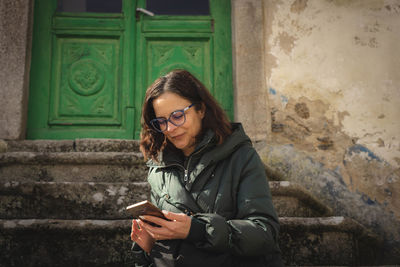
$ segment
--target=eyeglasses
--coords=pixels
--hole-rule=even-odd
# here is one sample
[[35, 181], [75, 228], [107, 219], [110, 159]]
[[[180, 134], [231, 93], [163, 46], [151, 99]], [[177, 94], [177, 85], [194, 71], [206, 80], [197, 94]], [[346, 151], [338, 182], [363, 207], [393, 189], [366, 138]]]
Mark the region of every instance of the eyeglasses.
[[150, 121], [150, 123], [153, 127], [153, 128], [159, 132], [163, 132], [168, 130], [168, 121], [172, 123], [172, 124], [176, 126], [180, 126], [184, 124], [186, 120], [185, 111], [186, 111], [193, 106], [195, 106], [193, 102], [192, 104], [181, 110], [177, 110], [172, 112], [169, 117], [168, 119], [162, 118], [156, 118]]

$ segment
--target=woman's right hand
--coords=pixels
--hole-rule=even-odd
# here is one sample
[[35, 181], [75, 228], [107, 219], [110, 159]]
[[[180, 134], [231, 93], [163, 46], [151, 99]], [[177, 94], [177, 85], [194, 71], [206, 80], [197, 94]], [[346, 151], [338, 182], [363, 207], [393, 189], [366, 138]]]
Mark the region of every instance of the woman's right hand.
[[131, 240], [137, 243], [145, 252], [150, 253], [151, 250], [155, 242], [155, 241], [151, 235], [144, 229], [140, 229], [138, 223], [138, 222], [135, 218], [132, 222]]

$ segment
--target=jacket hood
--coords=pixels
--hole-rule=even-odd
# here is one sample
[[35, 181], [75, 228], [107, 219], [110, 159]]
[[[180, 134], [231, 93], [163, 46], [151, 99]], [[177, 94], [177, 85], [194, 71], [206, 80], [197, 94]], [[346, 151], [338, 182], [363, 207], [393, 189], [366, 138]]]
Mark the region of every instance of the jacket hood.
[[211, 154], [211, 158], [212, 156], [214, 162], [217, 162], [227, 157], [239, 147], [245, 144], [247, 144], [251, 145], [252, 143], [249, 137], [245, 133], [241, 123], [232, 123], [232, 134], [226, 138], [224, 142], [223, 143], [219, 145], [215, 145], [215, 147], [211, 150], [207, 152], [207, 154]]

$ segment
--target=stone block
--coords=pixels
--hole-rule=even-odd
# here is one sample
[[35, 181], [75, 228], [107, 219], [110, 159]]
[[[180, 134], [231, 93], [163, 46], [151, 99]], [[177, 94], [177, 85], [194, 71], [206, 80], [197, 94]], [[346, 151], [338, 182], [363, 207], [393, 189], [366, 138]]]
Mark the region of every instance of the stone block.
[[[41, 218], [76, 219], [112, 219], [129, 218], [129, 215], [124, 213], [124, 208], [129, 205], [142, 200], [149, 199], [150, 189], [149, 185], [145, 182], [96, 182], [92, 181], [84, 182], [27, 182], [8, 181], [0, 183], [0, 218], [14, 219]], [[280, 189], [275, 182], [270, 182], [271, 191], [273, 196], [273, 202], [276, 210], [279, 216], [304, 217], [312, 217], [330, 215], [330, 209], [315, 201], [309, 201], [313, 198], [298, 186], [289, 184], [284, 187], [286, 190]]]
[[131, 220], [0, 220], [0, 249], [2, 252], [0, 255], [0, 261], [2, 266], [66, 266], [133, 266], [130, 250], [132, 243], [130, 240], [130, 232]]
[[139, 152], [139, 140], [128, 140], [106, 139], [76, 139], [75, 142], [76, 151], [79, 152]]
[[297, 184], [286, 181], [274, 181], [269, 183], [270, 187], [274, 206], [277, 211], [279, 216], [288, 217], [311, 217], [330, 216], [333, 214], [331, 209], [319, 201], [314, 197], [307, 191], [302, 187]]
[[54, 152], [74, 152], [74, 141], [72, 140], [15, 140], [8, 140], [7, 143], [8, 147], [7, 151], [10, 152], [49, 152], [47, 153]]
[[[116, 266], [128, 266], [131, 262], [131, 255], [129, 250], [131, 243], [129, 239], [131, 220], [0, 220], [0, 261], [7, 266]], [[363, 227], [355, 222], [341, 217], [331, 217], [318, 219], [296, 218], [281, 218], [281, 228], [280, 243], [284, 261], [288, 266], [311, 265], [359, 266], [363, 264], [373, 265], [372, 257], [377, 256], [373, 246], [378, 242], [376, 238], [365, 233]]]
[[119, 219], [123, 218], [127, 219], [131, 216], [124, 210], [127, 206], [149, 198], [150, 189], [148, 184], [144, 182], [124, 183], [62, 182], [29, 182], [25, 183], [13, 182], [0, 183], [0, 218], [13, 219], [110, 219]]
[[57, 152], [53, 153], [41, 152], [10, 152], [0, 154], [0, 177], [2, 177], [2, 181], [12, 181], [25, 182], [29, 181], [76, 182], [90, 181], [105, 182], [123, 182], [144, 181], [147, 176], [147, 168], [144, 163], [142, 155], [136, 152], [129, 153], [115, 152]]
[[375, 264], [381, 260], [381, 253], [380, 248], [382, 244], [382, 240], [365, 229], [362, 225], [351, 219], [343, 217], [297, 218], [284, 217], [280, 219], [281, 226], [280, 245], [286, 265], [322, 265], [355, 266]]
[[3, 153], [7, 151], [7, 144], [4, 140], [0, 140], [0, 153]]

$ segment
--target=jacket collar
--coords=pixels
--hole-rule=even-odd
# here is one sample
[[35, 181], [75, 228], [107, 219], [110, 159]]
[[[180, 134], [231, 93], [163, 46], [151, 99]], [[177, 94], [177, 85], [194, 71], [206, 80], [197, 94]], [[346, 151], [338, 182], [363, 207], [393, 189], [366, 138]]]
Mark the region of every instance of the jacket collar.
[[[215, 133], [211, 130], [207, 130], [202, 139], [196, 147], [193, 153], [188, 157], [197, 156], [201, 156], [203, 160], [201, 166], [198, 166], [202, 169], [210, 163], [219, 161], [227, 157], [240, 146], [244, 144], [251, 144], [250, 138], [246, 135], [242, 126], [240, 123], [232, 123], [232, 134], [226, 138], [226, 140], [221, 144], [217, 145], [215, 141]], [[182, 152], [174, 147], [172, 144], [168, 144], [162, 153], [160, 153], [160, 159], [158, 163], [150, 159], [147, 164], [150, 167], [164, 167], [177, 164], [182, 165], [184, 161], [184, 156]]]
[[[155, 162], [154, 160], [150, 160], [147, 162], [147, 166], [152, 167], [164, 167], [172, 165], [177, 165], [175, 164], [183, 165], [185, 158], [181, 150], [175, 148], [172, 144], [168, 143], [166, 148], [159, 155], [159, 162]], [[207, 130], [200, 142], [196, 146], [195, 150], [188, 156], [191, 157], [199, 153], [199, 152], [209, 150], [205, 148], [212, 147], [215, 143], [215, 133], [211, 130]]]

